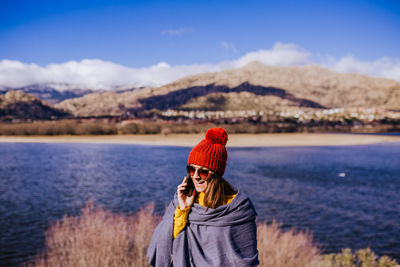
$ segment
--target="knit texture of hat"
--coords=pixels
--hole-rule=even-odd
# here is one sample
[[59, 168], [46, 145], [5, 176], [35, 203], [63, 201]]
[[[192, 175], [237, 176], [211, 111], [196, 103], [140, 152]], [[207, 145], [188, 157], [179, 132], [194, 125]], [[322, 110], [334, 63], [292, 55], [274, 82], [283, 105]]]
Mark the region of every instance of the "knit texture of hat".
[[228, 139], [228, 135], [226, 131], [222, 128], [212, 128], [207, 131], [204, 139], [197, 145], [193, 148], [189, 155], [188, 164], [192, 164], [201, 166], [209, 169], [215, 172], [221, 176], [223, 175], [226, 167], [227, 155], [227, 151], [225, 146]]

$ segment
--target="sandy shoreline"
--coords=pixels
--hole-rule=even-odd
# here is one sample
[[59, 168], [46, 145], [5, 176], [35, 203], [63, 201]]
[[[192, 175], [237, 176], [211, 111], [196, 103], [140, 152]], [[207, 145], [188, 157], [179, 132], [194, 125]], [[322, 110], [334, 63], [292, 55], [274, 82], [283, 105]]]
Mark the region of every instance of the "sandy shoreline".
[[[230, 134], [227, 147], [251, 147], [296, 146], [331, 146], [354, 145], [374, 144], [379, 143], [396, 142], [400, 142], [400, 136], [366, 135], [344, 134], [315, 134], [293, 133], [286, 133], [282, 134]], [[5, 143], [93, 143], [116, 144], [134, 144], [145, 145], [168, 146], [184, 146], [191, 147], [198, 143], [204, 136], [204, 134], [172, 134], [167, 136], [161, 135], [121, 135], [81, 136], [0, 136], [0, 142]]]

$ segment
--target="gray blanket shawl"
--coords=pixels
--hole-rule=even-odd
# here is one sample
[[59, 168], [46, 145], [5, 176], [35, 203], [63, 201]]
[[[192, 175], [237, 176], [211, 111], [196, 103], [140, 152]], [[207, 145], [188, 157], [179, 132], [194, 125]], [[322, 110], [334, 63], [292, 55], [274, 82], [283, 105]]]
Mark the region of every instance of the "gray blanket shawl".
[[189, 214], [187, 226], [178, 235], [174, 240], [173, 237], [173, 222], [174, 212], [179, 203], [176, 195], [169, 205], [164, 215], [162, 220], [155, 230], [147, 253], [150, 265], [158, 267], [165, 266], [173, 266], [177, 267], [192, 266], [202, 267], [209, 266], [256, 266], [259, 264], [256, 238], [256, 228], [255, 219], [257, 215], [251, 202], [244, 194], [239, 191], [235, 198], [229, 204], [213, 209], [208, 209], [198, 204], [194, 203]]

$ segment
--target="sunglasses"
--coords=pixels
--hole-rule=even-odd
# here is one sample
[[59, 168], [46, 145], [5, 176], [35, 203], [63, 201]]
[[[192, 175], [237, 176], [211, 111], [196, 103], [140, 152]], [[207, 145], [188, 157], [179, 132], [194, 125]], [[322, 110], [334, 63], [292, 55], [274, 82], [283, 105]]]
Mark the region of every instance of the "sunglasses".
[[202, 179], [206, 179], [208, 178], [210, 174], [214, 174], [214, 172], [205, 168], [190, 166], [192, 165], [187, 165], [187, 173], [191, 176], [193, 177], [197, 170], [198, 176]]

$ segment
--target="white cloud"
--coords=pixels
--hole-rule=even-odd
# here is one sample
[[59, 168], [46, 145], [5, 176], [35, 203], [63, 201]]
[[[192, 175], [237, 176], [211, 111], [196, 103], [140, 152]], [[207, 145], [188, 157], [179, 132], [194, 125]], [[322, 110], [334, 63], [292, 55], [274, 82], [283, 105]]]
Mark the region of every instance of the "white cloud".
[[252, 52], [246, 54], [236, 60], [220, 62], [216, 64], [201, 64], [179, 65], [172, 66], [165, 62], [161, 62], [153, 66], [140, 68], [130, 68], [110, 62], [94, 59], [87, 59], [80, 61], [70, 61], [59, 64], [51, 64], [44, 67], [33, 64], [27, 64], [13, 60], [0, 60], [0, 86], [13, 87], [20, 87], [32, 84], [42, 83], [61, 84], [71, 84], [78, 88], [105, 89], [127, 86], [160, 86], [186, 76], [203, 72], [214, 72], [232, 68], [239, 68], [253, 61], [258, 61], [264, 64], [274, 66], [300, 66], [310, 64], [316, 64], [340, 72], [353, 72], [400, 81], [400, 61], [383, 58], [372, 61], [360, 61], [351, 54], [338, 59], [328, 56], [316, 62], [312, 59], [313, 55], [304, 49], [294, 44], [288, 44], [276, 43], [271, 49]]
[[20, 87], [32, 84], [43, 83], [53, 84], [62, 83], [72, 84], [79, 88], [104, 89], [108, 89], [121, 86], [159, 86], [173, 81], [184, 76], [210, 70], [217, 71], [222, 70], [212, 65], [200, 64], [171, 66], [164, 62], [159, 63], [153, 66], [142, 68], [130, 68], [110, 62], [94, 59], [86, 59], [79, 62], [75, 61], [70, 61], [60, 64], [52, 64], [42, 67], [35, 64], [25, 64], [21, 62], [12, 60], [0, 60], [0, 86], [11, 87]]
[[300, 47], [294, 44], [284, 44], [277, 42], [271, 50], [260, 50], [255, 52], [251, 52], [246, 54], [242, 57], [233, 62], [233, 65], [237, 67], [241, 67], [252, 61], [258, 61], [264, 64], [274, 66], [297, 66], [304, 65], [312, 63], [311, 60], [311, 54], [307, 51]]
[[336, 59], [332, 57], [327, 57], [329, 58], [320, 64], [320, 65], [338, 72], [347, 73], [359, 73], [371, 76], [377, 77], [381, 77], [390, 79], [400, 81], [400, 60], [392, 60], [386, 57], [383, 57], [374, 61], [362, 61], [350, 54], [339, 59]]
[[163, 30], [161, 33], [161, 35], [165, 35], [174, 36], [182, 35], [186, 33], [192, 32], [194, 30], [190, 27], [182, 27], [175, 29], [171, 29]]

